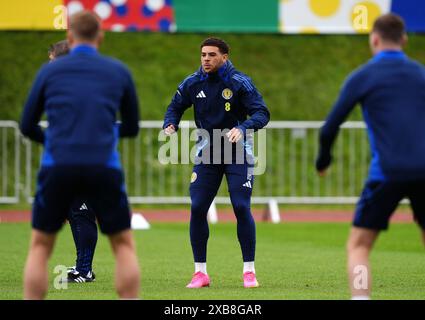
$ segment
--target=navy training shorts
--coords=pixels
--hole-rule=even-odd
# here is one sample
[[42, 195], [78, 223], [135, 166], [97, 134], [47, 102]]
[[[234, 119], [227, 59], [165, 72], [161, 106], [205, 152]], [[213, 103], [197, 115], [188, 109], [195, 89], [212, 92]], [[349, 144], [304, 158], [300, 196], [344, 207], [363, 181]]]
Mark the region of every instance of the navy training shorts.
[[425, 181], [367, 181], [357, 205], [353, 223], [354, 226], [376, 230], [384, 230], [388, 229], [389, 222], [392, 215], [403, 198], [408, 198], [413, 212], [414, 218], [421, 228], [425, 230]]
[[86, 199], [95, 213], [101, 232], [107, 234], [113, 234], [130, 228], [131, 224], [131, 216], [124, 184], [124, 178], [121, 170], [99, 166], [55, 166], [53, 167], [42, 167], [38, 174], [38, 181], [36, 196], [33, 204], [32, 221], [33, 228], [39, 230], [49, 233], [54, 233], [60, 230], [70, 211], [75, 202], [82, 198]]
[[190, 189], [195, 189], [199, 188], [218, 191], [224, 174], [226, 176], [229, 192], [243, 192], [251, 195], [254, 183], [253, 166], [246, 163], [240, 164], [201, 164], [203, 163], [193, 166], [193, 169], [191, 180]]

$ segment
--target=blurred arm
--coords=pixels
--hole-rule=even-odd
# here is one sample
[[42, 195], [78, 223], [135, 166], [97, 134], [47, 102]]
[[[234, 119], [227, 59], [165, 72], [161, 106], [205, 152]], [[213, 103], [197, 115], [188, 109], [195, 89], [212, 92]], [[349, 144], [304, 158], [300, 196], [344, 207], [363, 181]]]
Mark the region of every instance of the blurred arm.
[[133, 80], [130, 74], [128, 74], [128, 83], [125, 90], [121, 103], [121, 109], [120, 109], [122, 121], [119, 128], [119, 137], [134, 137], [138, 135], [139, 129], [139, 105], [135, 87]]
[[356, 77], [352, 76], [347, 79], [336, 102], [333, 107], [320, 131], [319, 138], [319, 153], [316, 160], [316, 170], [323, 175], [326, 170], [330, 165], [332, 161], [332, 157], [331, 150], [339, 131], [340, 126], [345, 120], [355, 106], [357, 102], [359, 102], [361, 97], [359, 93], [359, 82]]
[[45, 135], [39, 123], [44, 110], [44, 78], [43, 73], [44, 72], [40, 71], [37, 76], [34, 82], [28, 97], [21, 118], [20, 125], [20, 129], [23, 135], [34, 141], [44, 144], [45, 139]]

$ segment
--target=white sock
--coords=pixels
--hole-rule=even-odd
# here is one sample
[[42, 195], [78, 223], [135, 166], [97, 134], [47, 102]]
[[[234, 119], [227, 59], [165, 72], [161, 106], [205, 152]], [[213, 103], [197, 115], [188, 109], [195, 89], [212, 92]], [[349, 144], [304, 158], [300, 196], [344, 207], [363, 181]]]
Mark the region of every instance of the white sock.
[[206, 263], [199, 263], [195, 262], [195, 273], [197, 272], [201, 272], [205, 274], [207, 274], [207, 268]]
[[352, 296], [351, 300], [370, 300], [370, 297], [366, 295], [360, 295], [356, 296]]
[[243, 273], [247, 272], [251, 272], [255, 273], [255, 270], [254, 261], [250, 261], [252, 262], [244, 262], [243, 269]]

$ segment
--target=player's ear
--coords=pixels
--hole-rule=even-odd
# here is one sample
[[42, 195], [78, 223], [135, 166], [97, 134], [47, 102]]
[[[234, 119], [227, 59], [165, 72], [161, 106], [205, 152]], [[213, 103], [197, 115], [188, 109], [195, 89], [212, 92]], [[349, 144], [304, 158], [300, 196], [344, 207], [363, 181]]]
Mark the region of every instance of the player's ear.
[[105, 35], [103, 30], [102, 29], [99, 33], [98, 37], [97, 38], [97, 45], [99, 48], [102, 43], [104, 39], [104, 37]]
[[226, 62], [228, 59], [228, 54], [226, 53], [227, 54], [223, 54], [223, 60]]
[[404, 34], [401, 41], [401, 46], [403, 47], [407, 44], [408, 40], [408, 35], [406, 34]]
[[377, 46], [376, 45], [379, 40], [377, 35], [374, 31], [371, 35], [371, 42], [373, 46]]
[[370, 35], [369, 39], [370, 47], [373, 53], [376, 49], [379, 45], [380, 43], [380, 38], [378, 34], [376, 32], [372, 32]]
[[75, 41], [75, 40], [71, 31], [69, 30], [68, 30], [66, 35], [67, 43], [68, 41], [68, 46], [71, 48], [73, 45]]

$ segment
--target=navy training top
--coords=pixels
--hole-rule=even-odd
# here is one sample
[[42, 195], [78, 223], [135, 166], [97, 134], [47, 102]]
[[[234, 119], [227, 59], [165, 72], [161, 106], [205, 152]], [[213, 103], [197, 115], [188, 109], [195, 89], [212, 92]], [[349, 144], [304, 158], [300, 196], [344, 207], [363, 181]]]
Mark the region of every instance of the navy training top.
[[256, 88], [249, 77], [235, 69], [230, 61], [226, 61], [219, 69], [216, 73], [205, 73], [201, 66], [198, 71], [186, 78], [179, 86], [166, 112], [164, 122], [164, 128], [171, 124], [177, 129], [181, 118], [185, 110], [194, 105], [195, 122], [197, 127], [210, 131], [214, 129], [231, 129], [234, 127], [238, 127], [245, 133], [247, 129], [257, 130], [263, 128], [269, 121], [270, 115], [261, 95]]
[[[103, 165], [116, 168], [121, 168], [117, 148], [118, 137], [125, 137], [136, 136], [139, 129], [138, 124], [139, 118], [138, 101], [134, 84], [130, 73], [126, 66], [117, 60], [98, 54], [95, 48], [87, 45], [81, 45], [72, 49], [69, 55], [60, 57], [42, 67], [37, 75], [24, 108], [21, 120], [20, 127], [22, 134], [33, 140], [44, 144], [44, 151], [42, 159], [42, 166], [68, 165]], [[44, 111], [47, 113], [48, 127], [44, 132], [38, 124]], [[118, 111], [121, 115], [121, 125], [116, 125]]]
[[325, 169], [331, 162], [331, 149], [338, 132], [340, 126], [357, 103], [361, 103], [363, 116], [367, 125], [372, 157], [369, 173], [369, 180], [381, 181], [390, 180], [410, 180], [425, 179], [425, 67], [419, 63], [410, 59], [401, 51], [383, 51], [375, 56], [367, 63], [352, 73], [345, 82], [338, 99], [320, 131], [320, 149], [316, 164], [318, 170]]
[[[231, 129], [237, 126], [246, 136], [247, 130], [257, 131], [267, 125], [270, 119], [270, 114], [262, 97], [249, 77], [236, 69], [228, 59], [215, 73], [207, 73], [203, 71], [202, 66], [194, 73], [186, 78], [179, 86], [167, 109], [164, 119], [163, 129], [172, 124], [177, 129], [182, 116], [186, 109], [193, 105], [196, 127], [207, 131], [210, 137], [206, 140], [199, 137], [197, 144], [197, 156], [208, 147], [212, 148], [214, 129]], [[248, 135], [246, 141], [240, 141], [249, 157], [253, 159], [253, 142], [252, 135]], [[232, 150], [235, 151], [235, 145]]]

